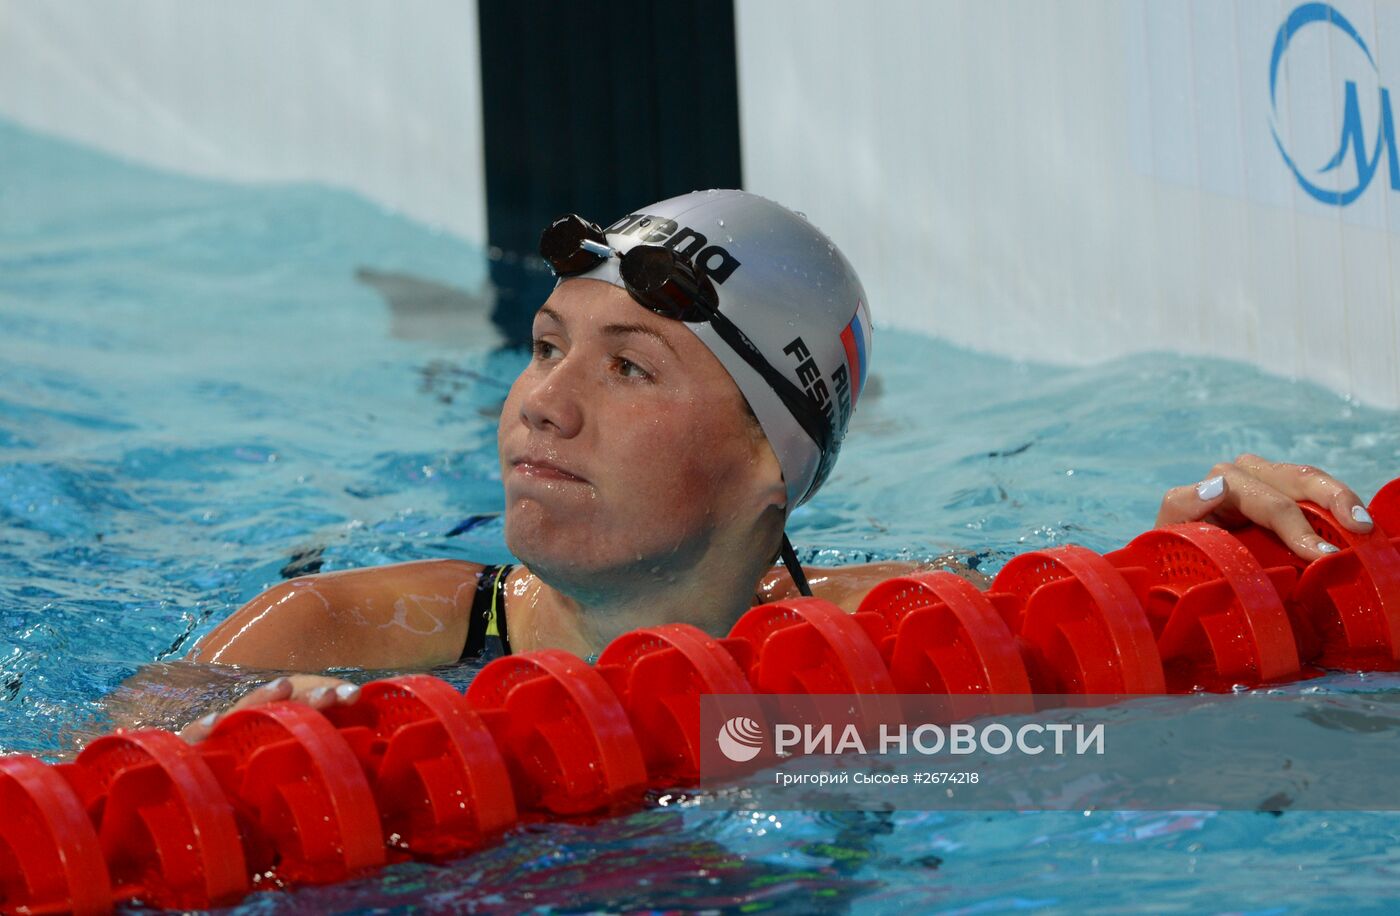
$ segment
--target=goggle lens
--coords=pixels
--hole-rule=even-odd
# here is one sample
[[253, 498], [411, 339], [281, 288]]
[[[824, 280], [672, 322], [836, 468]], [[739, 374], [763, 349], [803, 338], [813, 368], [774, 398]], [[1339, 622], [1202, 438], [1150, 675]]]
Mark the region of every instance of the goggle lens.
[[697, 273], [691, 264], [676, 255], [672, 250], [656, 246], [638, 245], [621, 258], [620, 274], [629, 292], [647, 308], [666, 317], [686, 322], [702, 322], [709, 319], [718, 306], [718, 297], [709, 278]]
[[543, 231], [540, 241], [540, 253], [557, 275], [565, 277], [579, 274], [591, 269], [602, 259], [602, 255], [588, 249], [583, 243], [589, 241], [606, 248], [606, 238], [600, 228], [576, 215], [567, 215], [556, 219]]

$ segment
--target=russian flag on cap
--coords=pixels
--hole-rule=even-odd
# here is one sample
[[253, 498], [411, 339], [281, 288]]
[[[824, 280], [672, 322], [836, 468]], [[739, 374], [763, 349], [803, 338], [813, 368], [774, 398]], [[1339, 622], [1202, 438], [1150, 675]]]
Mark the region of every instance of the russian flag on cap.
[[868, 311], [863, 301], [858, 300], [857, 308], [853, 317], [840, 336], [846, 354], [846, 358], [851, 384], [851, 405], [853, 410], [865, 383], [871, 337], [871, 326]]

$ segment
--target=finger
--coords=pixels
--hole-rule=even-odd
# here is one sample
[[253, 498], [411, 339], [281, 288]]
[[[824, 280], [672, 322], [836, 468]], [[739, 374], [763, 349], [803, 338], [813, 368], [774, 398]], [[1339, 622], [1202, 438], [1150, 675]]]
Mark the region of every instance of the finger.
[[1339, 481], [1314, 466], [1271, 462], [1252, 454], [1242, 454], [1235, 463], [1294, 501], [1309, 500], [1328, 510], [1340, 525], [1352, 531], [1365, 534], [1372, 529], [1372, 521], [1360, 497]]
[[291, 676], [292, 691], [290, 699], [296, 702], [308, 703], [313, 692], [319, 698], [323, 695], [317, 692], [323, 688], [333, 689], [347, 682], [339, 678], [320, 675], [299, 674]]
[[291, 698], [294, 691], [293, 685], [290, 678], [283, 676], [263, 684], [244, 695], [227, 710], [233, 711], [262, 705]]
[[1313, 560], [1323, 555], [1337, 552], [1339, 548], [1319, 536], [1312, 528], [1295, 500], [1244, 471], [1226, 472], [1230, 492], [1226, 499], [1227, 504], [1249, 520], [1272, 531], [1291, 550], [1302, 559]]
[[279, 677], [250, 691], [227, 709], [212, 712], [186, 725], [177, 735], [190, 743], [196, 743], [208, 737], [216, 723], [227, 713], [287, 699], [291, 696], [293, 688], [289, 678]]
[[360, 686], [332, 678], [321, 678], [303, 694], [295, 698], [320, 711], [335, 705], [350, 705], [358, 700], [360, 693]]
[[1224, 463], [1214, 466], [1212, 475], [1193, 487], [1180, 487], [1168, 492], [1159, 515], [1158, 525], [1197, 520], [1211, 516], [1246, 519], [1271, 530], [1295, 553], [1305, 559], [1311, 560], [1338, 549], [1314, 532], [1295, 501], [1236, 464]]
[[321, 686], [313, 689], [304, 697], [303, 702], [314, 709], [321, 710], [335, 704], [334, 688], [327, 686]]
[[1156, 527], [1202, 520], [1207, 518], [1225, 503], [1228, 489], [1225, 476], [1217, 473], [1197, 483], [1173, 488], [1167, 491], [1163, 499], [1156, 521]]
[[189, 743], [197, 743], [208, 737], [217, 721], [223, 714], [219, 712], [212, 712], [188, 724], [177, 735]]

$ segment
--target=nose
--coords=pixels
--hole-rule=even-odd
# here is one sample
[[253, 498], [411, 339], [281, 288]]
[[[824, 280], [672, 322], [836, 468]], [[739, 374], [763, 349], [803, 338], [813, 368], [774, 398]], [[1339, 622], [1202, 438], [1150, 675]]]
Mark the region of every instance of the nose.
[[522, 376], [518, 382], [526, 386], [520, 401], [521, 420], [533, 429], [550, 432], [564, 438], [570, 438], [578, 434], [583, 422], [582, 402], [580, 387], [581, 379], [576, 377], [577, 370], [569, 358], [565, 357], [546, 371], [540, 373], [535, 377]]

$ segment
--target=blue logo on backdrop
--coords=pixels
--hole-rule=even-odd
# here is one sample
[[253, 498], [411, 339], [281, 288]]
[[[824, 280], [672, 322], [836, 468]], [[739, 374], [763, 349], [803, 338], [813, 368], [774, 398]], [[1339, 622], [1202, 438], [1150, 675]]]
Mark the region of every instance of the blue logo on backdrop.
[[[1337, 10], [1328, 3], [1308, 2], [1295, 8], [1278, 32], [1271, 57], [1269, 79], [1271, 104], [1273, 108], [1273, 137], [1279, 152], [1303, 189], [1313, 198], [1323, 203], [1344, 206], [1356, 200], [1369, 186], [1385, 154], [1391, 189], [1400, 191], [1400, 165], [1397, 156], [1390, 98], [1387, 87], [1379, 87], [1379, 117], [1374, 144], [1367, 145], [1356, 81], [1345, 81], [1343, 114], [1338, 146], [1334, 155], [1310, 178], [1290, 154], [1280, 135], [1278, 124], [1277, 83], [1281, 63], [1294, 36], [1305, 27], [1315, 24], [1327, 25], [1342, 32], [1360, 49], [1373, 71], [1378, 72], [1374, 58], [1354, 26]], [[1348, 155], [1353, 160], [1356, 174], [1354, 186], [1334, 190], [1315, 183], [1316, 178], [1337, 170], [1347, 161]]]

